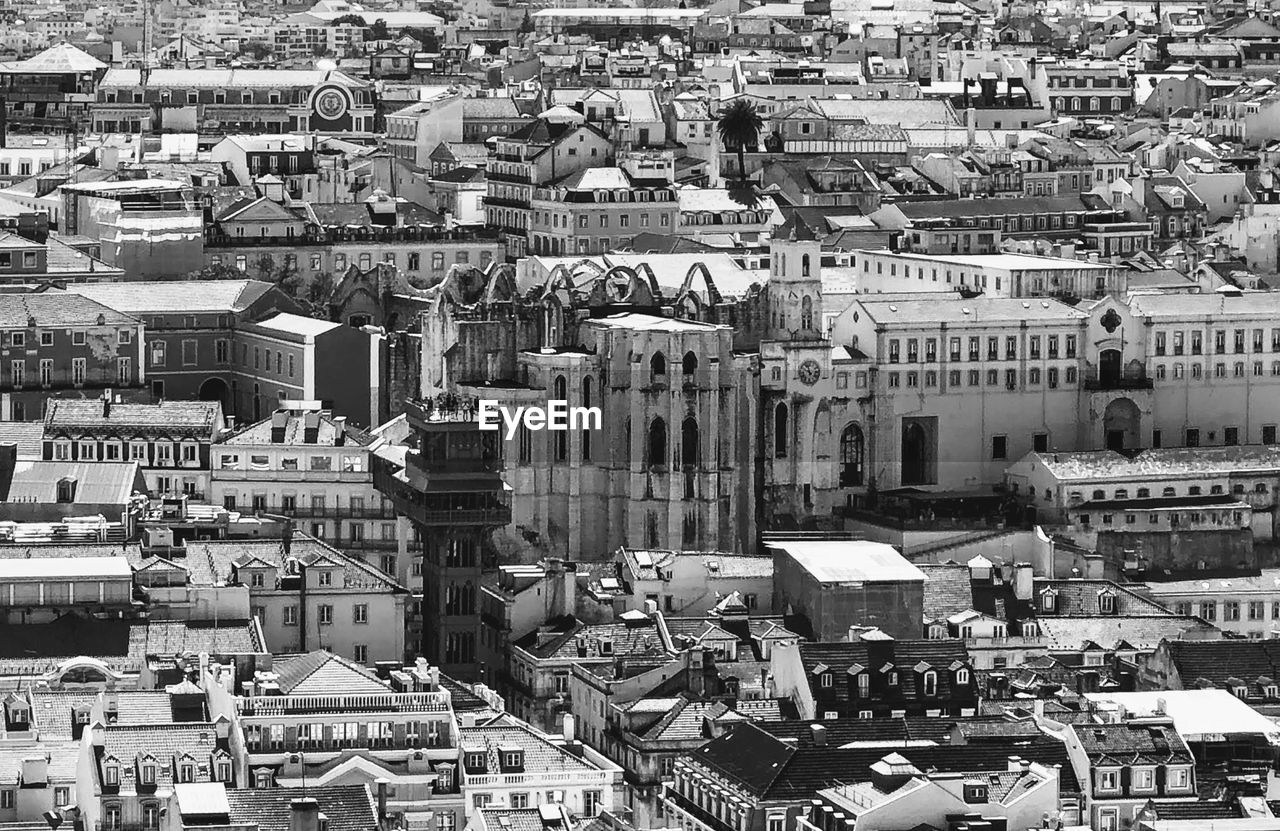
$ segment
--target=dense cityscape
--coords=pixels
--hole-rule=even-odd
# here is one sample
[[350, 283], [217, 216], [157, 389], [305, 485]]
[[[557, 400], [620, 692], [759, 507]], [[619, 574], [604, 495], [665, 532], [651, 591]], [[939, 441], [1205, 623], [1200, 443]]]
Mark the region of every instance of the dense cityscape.
[[0, 0], [0, 831], [1280, 831], [1280, 7], [1271, 0], [1125, 3], [1118, 0], [539, 0]]

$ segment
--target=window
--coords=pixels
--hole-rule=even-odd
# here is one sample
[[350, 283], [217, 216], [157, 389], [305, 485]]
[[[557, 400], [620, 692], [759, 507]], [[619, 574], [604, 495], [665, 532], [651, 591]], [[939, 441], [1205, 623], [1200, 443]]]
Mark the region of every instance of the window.
[[298, 622], [298, 609], [297, 605], [286, 605], [283, 610], [283, 624], [287, 626], [295, 626]]
[[333, 622], [333, 605], [322, 604], [317, 607], [317, 615], [319, 624], [324, 625], [331, 625]]
[[1007, 459], [1007, 436], [993, 436], [991, 443], [991, 458], [995, 460]]
[[368, 604], [355, 604], [353, 607], [353, 623], [358, 624], [368, 624]]
[[353, 644], [353, 659], [356, 663], [363, 664], [368, 663], [368, 646], [363, 644]]
[[924, 696], [929, 697], [933, 697], [937, 695], [937, 671], [929, 670], [923, 674], [922, 683], [922, 691]]

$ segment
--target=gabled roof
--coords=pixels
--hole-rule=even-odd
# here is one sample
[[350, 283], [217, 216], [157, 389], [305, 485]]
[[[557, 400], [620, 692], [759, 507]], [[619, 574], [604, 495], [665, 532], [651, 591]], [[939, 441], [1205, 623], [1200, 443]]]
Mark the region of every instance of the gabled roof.
[[92, 72], [107, 69], [107, 65], [69, 43], [62, 43], [50, 47], [26, 60], [0, 64], [0, 73], [27, 73], [54, 74]]
[[259, 831], [290, 831], [292, 813], [291, 804], [295, 799], [308, 798], [316, 800], [320, 811], [328, 820], [329, 831], [377, 831], [380, 827], [376, 805], [367, 785], [329, 784], [322, 788], [282, 787], [243, 789], [228, 789], [226, 794], [230, 810], [229, 817], [232, 824], [248, 824], [256, 826]]
[[365, 668], [330, 652], [318, 650], [307, 654], [277, 661], [272, 668], [278, 674], [278, 684], [282, 693], [292, 695], [311, 695], [376, 694], [392, 692], [391, 688]]

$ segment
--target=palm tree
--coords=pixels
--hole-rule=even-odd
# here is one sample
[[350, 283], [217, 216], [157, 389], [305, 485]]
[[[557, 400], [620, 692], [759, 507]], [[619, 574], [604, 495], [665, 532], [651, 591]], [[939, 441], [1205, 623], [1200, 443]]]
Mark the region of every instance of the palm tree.
[[749, 100], [739, 98], [731, 103], [721, 111], [717, 126], [718, 134], [726, 149], [735, 149], [737, 153], [740, 178], [745, 180], [745, 147], [749, 144], [755, 146], [763, 126], [763, 120], [756, 108]]

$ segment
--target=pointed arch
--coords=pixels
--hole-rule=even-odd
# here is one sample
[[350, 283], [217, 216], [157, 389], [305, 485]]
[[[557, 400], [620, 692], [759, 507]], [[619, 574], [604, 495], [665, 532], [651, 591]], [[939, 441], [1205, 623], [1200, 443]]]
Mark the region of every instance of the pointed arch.
[[807, 294], [803, 296], [801, 304], [801, 330], [810, 331], [814, 328], [813, 301], [812, 297]]
[[696, 373], [698, 366], [698, 358], [695, 352], [691, 350], [683, 355], [682, 364], [682, 374], [685, 376], [691, 376]]
[[651, 358], [650, 363], [651, 380], [656, 380], [667, 375], [667, 363], [664, 354], [659, 351], [654, 354]]
[[661, 417], [655, 417], [650, 423], [648, 433], [647, 461], [649, 466], [665, 466], [667, 462], [667, 430], [665, 422]]
[[697, 467], [700, 463], [700, 433], [697, 419], [691, 415], [683, 420], [681, 428], [681, 464], [686, 467]]

